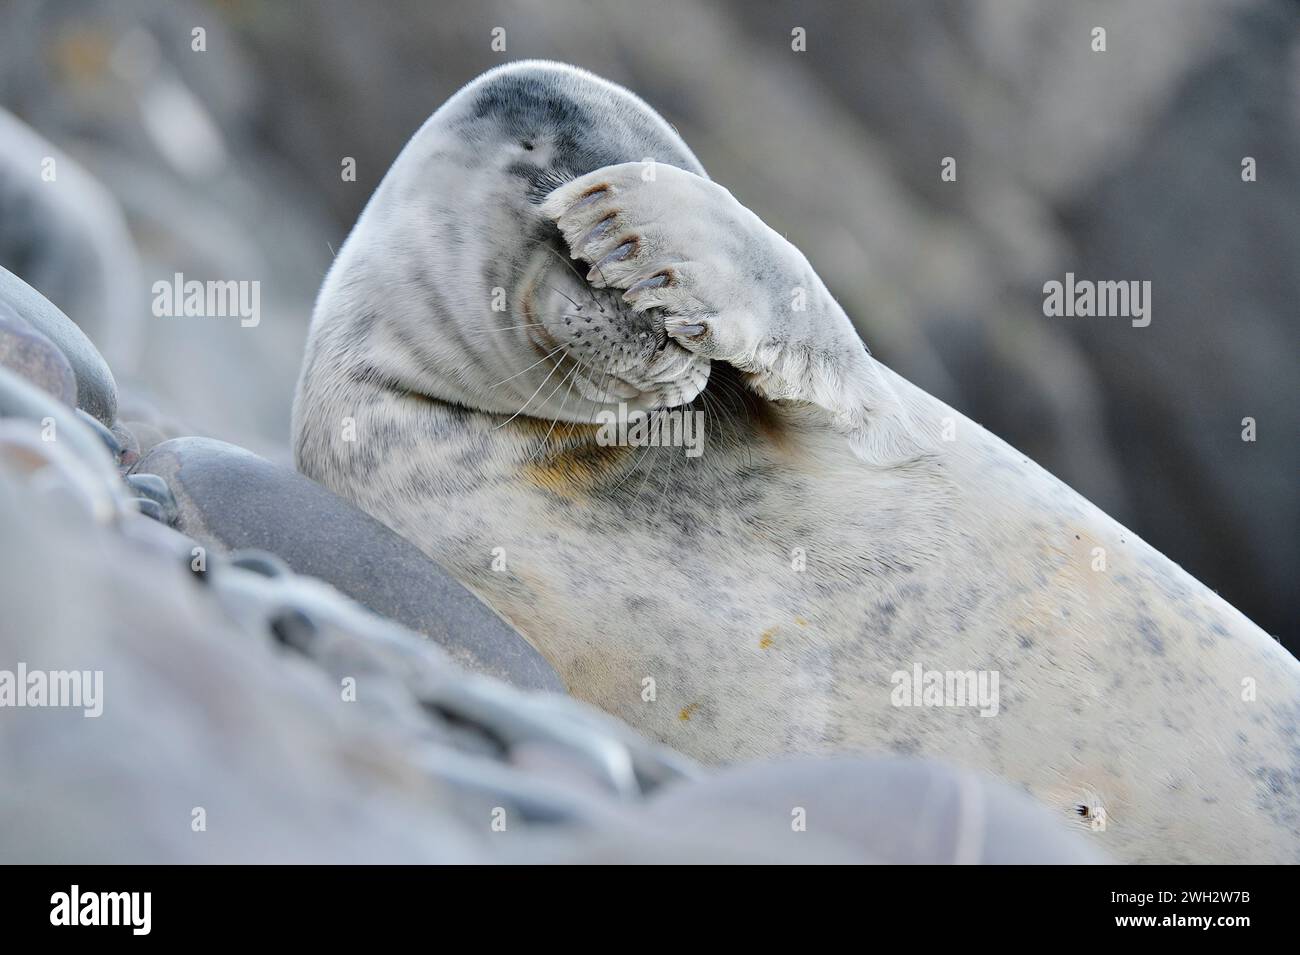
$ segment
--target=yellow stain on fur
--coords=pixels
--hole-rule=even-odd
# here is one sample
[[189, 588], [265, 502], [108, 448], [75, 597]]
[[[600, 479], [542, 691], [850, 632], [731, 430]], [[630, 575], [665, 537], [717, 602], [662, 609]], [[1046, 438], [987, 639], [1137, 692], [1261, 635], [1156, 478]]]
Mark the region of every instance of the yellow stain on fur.
[[597, 426], [565, 423], [553, 427], [550, 422], [533, 419], [524, 420], [522, 416], [510, 424], [519, 432], [548, 445], [535, 460], [531, 460], [521, 469], [525, 480], [561, 496], [573, 499], [583, 499], [617, 475], [631, 458], [632, 449], [625, 446], [601, 446], [594, 443]]
[[796, 617], [795, 622], [798, 626], [803, 627], [808, 627], [808, 621], [801, 617]]
[[692, 703], [681, 709], [679, 716], [680, 721], [689, 721], [693, 712], [698, 708], [698, 703]]
[[773, 643], [773, 638], [779, 628], [772, 627], [762, 632], [758, 646], [762, 649], [767, 649], [771, 647]]

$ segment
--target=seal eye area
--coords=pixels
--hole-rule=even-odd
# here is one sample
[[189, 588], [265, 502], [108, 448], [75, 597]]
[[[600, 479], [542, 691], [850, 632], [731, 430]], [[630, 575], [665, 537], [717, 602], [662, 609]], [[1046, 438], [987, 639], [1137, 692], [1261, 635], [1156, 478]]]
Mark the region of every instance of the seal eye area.
[[521, 146], [527, 151], [533, 151], [535, 147], [533, 142], [528, 140], [521, 141]]

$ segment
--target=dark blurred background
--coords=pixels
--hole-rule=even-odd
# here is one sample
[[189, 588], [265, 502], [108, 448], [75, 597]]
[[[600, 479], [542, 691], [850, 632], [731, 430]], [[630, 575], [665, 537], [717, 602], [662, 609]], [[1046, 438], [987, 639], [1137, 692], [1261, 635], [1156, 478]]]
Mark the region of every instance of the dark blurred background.
[[[0, 0], [0, 122], [0, 264], [23, 276], [78, 320], [104, 352], [137, 412], [286, 460], [290, 403], [313, 298], [331, 256], [404, 141], [444, 99], [486, 67], [536, 56], [573, 62], [631, 87], [675, 125], [715, 178], [808, 255], [880, 359], [1022, 449], [1177, 561], [1297, 652], [1297, 327], [1300, 310], [1300, 3], [1227, 0], [892, 0], [850, 3], [642, 2], [182, 2]], [[261, 280], [263, 323], [179, 322], [150, 315], [151, 285], [180, 271], [188, 278]], [[1152, 323], [1044, 317], [1042, 285], [1068, 272], [1085, 279], [1151, 281]], [[39, 178], [44, 156], [59, 157], [58, 189]], [[944, 156], [957, 158], [957, 182], [940, 181]], [[1241, 181], [1245, 156], [1256, 159], [1257, 182]], [[1106, 28], [1106, 53], [1091, 50], [1095, 26]], [[356, 182], [341, 178], [343, 157], [356, 158]], [[1244, 417], [1256, 419], [1257, 441], [1242, 441]], [[806, 30], [806, 52], [791, 50], [793, 28]], [[491, 47], [495, 27], [505, 29], [505, 52]], [[193, 29], [204, 29], [206, 51], [193, 50]]]

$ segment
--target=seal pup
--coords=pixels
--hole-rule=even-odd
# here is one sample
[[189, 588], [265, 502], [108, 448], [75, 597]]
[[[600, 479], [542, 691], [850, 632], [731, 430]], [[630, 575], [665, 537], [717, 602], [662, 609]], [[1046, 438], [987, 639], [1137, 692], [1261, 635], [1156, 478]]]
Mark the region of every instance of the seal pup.
[[[1124, 861], [1219, 862], [1300, 859], [1300, 664], [1230, 605], [1013, 448], [875, 361], [806, 258], [706, 174], [685, 144], [649, 106], [628, 91], [570, 66], [526, 61], [492, 70], [463, 88], [428, 120], [393, 163], [334, 262], [317, 303], [293, 414], [297, 466], [406, 536], [505, 614], [554, 665], [572, 692], [678, 749], [713, 763], [791, 753], [894, 750], [987, 770], [1019, 783]], [[704, 453], [604, 440], [602, 414], [703, 414]]]

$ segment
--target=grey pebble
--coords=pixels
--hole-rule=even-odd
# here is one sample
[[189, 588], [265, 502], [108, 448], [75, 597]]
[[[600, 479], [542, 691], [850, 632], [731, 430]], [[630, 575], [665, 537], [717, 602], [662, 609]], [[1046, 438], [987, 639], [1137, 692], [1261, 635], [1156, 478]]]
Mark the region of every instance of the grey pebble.
[[77, 393], [76, 380], [71, 365], [56, 345], [19, 316], [6, 304], [0, 301], [0, 365], [10, 369], [25, 379], [71, 407], [76, 407]]
[[103, 438], [103, 433], [111, 434], [99, 421], [88, 416], [80, 416], [62, 402], [7, 368], [0, 366], [0, 417], [10, 417], [28, 420], [41, 426], [43, 432], [49, 423], [50, 440], [61, 442], [81, 460], [103, 478], [118, 485], [116, 462]]
[[37, 291], [16, 275], [0, 266], [0, 302], [56, 346], [67, 360], [75, 377], [77, 405], [107, 426], [111, 426], [116, 418], [117, 402], [117, 388], [111, 370], [97, 349], [75, 323]]
[[295, 572], [320, 579], [376, 613], [429, 637], [463, 665], [523, 688], [564, 691], [563, 684], [541, 655], [514, 629], [415, 546], [351, 504], [297, 472], [220, 441], [195, 437], [173, 439], [155, 447], [140, 459], [134, 472], [159, 475], [176, 498], [176, 529], [221, 553], [254, 547], [278, 556]]

